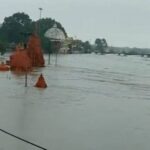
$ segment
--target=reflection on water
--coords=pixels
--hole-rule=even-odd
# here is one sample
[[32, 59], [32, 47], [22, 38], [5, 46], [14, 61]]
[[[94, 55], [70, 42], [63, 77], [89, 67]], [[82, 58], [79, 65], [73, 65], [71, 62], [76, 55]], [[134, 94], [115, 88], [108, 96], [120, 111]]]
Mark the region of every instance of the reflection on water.
[[[112, 55], [97, 55], [92, 54], [88, 55], [60, 55], [58, 58], [58, 66], [51, 65], [39, 70], [37, 69], [28, 76], [28, 87], [24, 88], [24, 76], [17, 76], [11, 73], [0, 73], [0, 128], [7, 130], [21, 137], [52, 150], [96, 150], [100, 149], [105, 150], [134, 150], [149, 149], [150, 131], [150, 79], [150, 59], [133, 56], [123, 57]], [[37, 148], [19, 141], [0, 132], [0, 150], [18, 150], [37, 149]], [[37, 78], [42, 71], [48, 84], [48, 88], [44, 90], [38, 89], [33, 87]], [[52, 65], [54, 61], [54, 58], [52, 58]]]

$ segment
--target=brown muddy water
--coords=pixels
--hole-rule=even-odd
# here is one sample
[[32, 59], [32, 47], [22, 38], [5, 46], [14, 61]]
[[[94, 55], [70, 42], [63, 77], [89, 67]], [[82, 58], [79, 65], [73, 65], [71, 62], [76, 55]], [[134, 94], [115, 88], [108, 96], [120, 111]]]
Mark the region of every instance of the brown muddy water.
[[[28, 77], [28, 88], [24, 87], [24, 76], [16, 76], [10, 72], [0, 73], [0, 128], [10, 132], [25, 139], [47, 148], [49, 150], [149, 150], [150, 144], [150, 63], [150, 59], [137, 56], [127, 56], [127, 57], [112, 55], [97, 55], [93, 54], [81, 55], [62, 55], [58, 56], [58, 66], [54, 66], [54, 57], [52, 57], [52, 64], [42, 69], [35, 69]], [[22, 142], [1, 132], [0, 133], [0, 150], [38, 150], [38, 148]], [[32, 87], [40, 73], [44, 75], [48, 85], [48, 88], [43, 90]]]

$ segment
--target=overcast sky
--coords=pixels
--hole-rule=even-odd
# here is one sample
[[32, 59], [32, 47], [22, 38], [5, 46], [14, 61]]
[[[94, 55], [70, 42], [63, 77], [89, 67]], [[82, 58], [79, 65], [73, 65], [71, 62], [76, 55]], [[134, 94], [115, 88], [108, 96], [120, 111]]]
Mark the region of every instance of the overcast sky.
[[39, 19], [39, 12], [38, 8], [41, 7], [43, 8], [42, 17], [50, 17], [58, 21], [63, 25], [67, 32], [69, 36], [75, 37], [84, 40], [88, 40], [93, 42], [95, 38], [106, 38], [109, 45], [116, 46], [144, 47], [150, 48], [150, 0], [0, 0], [0, 22], [3, 22], [4, 17], [9, 16], [16, 12], [24, 12], [28, 14], [33, 20]]

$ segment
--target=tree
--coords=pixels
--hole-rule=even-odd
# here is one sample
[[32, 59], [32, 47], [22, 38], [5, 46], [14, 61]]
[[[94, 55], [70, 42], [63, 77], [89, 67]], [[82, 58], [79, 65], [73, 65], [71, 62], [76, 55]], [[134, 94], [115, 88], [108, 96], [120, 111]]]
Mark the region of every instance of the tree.
[[101, 39], [97, 38], [95, 41], [96, 47], [96, 51], [101, 53], [102, 54], [106, 53], [105, 52], [105, 50], [108, 46], [106, 40], [107, 39]]
[[6, 49], [5, 48], [5, 44], [1, 42], [0, 43], [0, 54], [3, 55], [4, 54]]
[[108, 46], [106, 39], [102, 39], [102, 43], [104, 48], [107, 48]]
[[66, 37], [67, 37], [67, 34], [65, 30], [59, 22], [57, 22], [54, 20], [50, 18], [42, 18], [42, 19], [35, 22], [33, 22], [33, 24], [37, 24], [39, 27], [38, 31], [41, 39], [42, 45], [45, 51], [47, 52], [49, 50], [53, 51], [52, 50], [50, 44], [50, 43], [49, 39], [45, 38], [44, 35], [47, 30], [53, 27], [54, 24], [57, 24], [57, 27], [63, 31]]
[[89, 42], [90, 41], [85, 41], [87, 42], [83, 42], [84, 53], [90, 53], [91, 51], [91, 46]]
[[44, 18], [36, 21], [32, 21], [28, 15], [22, 12], [22, 13], [19, 12], [12, 15], [13, 16], [5, 17], [3, 24], [0, 28], [0, 41], [5, 43], [8, 45], [10, 45], [10, 43], [16, 44], [22, 42], [26, 43], [30, 34], [34, 32], [37, 32], [41, 38], [42, 46], [45, 52], [48, 52], [49, 50], [53, 51], [51, 50], [50, 41], [46, 38], [44, 36], [45, 32], [50, 28], [56, 23], [58, 28], [60, 28], [65, 34], [67, 37], [67, 34], [65, 30], [60, 23], [50, 18]]
[[65, 30], [60, 23], [54, 20], [55, 19], [47, 18], [43, 18], [39, 20], [38, 20], [32, 23], [35, 23], [41, 28], [37, 30], [41, 30], [39, 31], [40, 35], [42, 35], [43, 36], [48, 29], [52, 28], [55, 23], [56, 23], [58, 28], [62, 30], [67, 37], [67, 34]]
[[17, 43], [25, 40], [26, 39], [25, 37], [21, 35], [21, 33], [30, 32], [32, 31], [32, 29], [31, 25], [32, 21], [28, 15], [24, 13], [16, 13], [12, 15], [13, 16], [7, 17], [5, 18], [1, 28], [0, 27], [0, 31], [1, 39], [6, 40], [10, 43], [13, 42]]

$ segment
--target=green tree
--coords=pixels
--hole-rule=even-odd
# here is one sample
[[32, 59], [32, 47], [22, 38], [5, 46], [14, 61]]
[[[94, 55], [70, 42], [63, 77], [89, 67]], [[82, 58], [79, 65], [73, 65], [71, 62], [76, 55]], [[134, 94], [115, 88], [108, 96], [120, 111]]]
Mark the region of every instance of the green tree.
[[0, 42], [0, 54], [3, 55], [5, 53], [6, 49], [5, 44], [2, 42]]
[[107, 48], [108, 46], [106, 39], [102, 39], [102, 43], [104, 48]]
[[44, 35], [47, 30], [53, 27], [53, 26], [56, 22], [58, 28], [62, 30], [66, 36], [67, 38], [67, 34], [65, 30], [60, 23], [50, 18], [42, 18], [42, 19], [35, 22], [33, 22], [33, 24], [37, 24], [38, 26], [38, 32], [40, 36], [42, 44], [42, 48], [43, 47], [45, 52], [48, 52], [49, 50], [53, 51], [52, 48], [50, 41], [46, 38], [45, 37]]
[[13, 42], [17, 43], [21, 41], [25, 40], [25, 37], [21, 35], [21, 33], [30, 32], [32, 31], [31, 25], [32, 21], [28, 15], [24, 13], [16, 13], [12, 15], [13, 16], [7, 17], [5, 18], [1, 28], [0, 27], [0, 31], [1, 39], [6, 40], [10, 43]]
[[87, 42], [83, 42], [84, 53], [90, 53], [91, 51], [91, 46], [89, 42], [90, 41], [85, 41]]
[[67, 37], [67, 34], [65, 30], [60, 23], [50, 18], [43, 18], [39, 20], [35, 21], [32, 21], [28, 15], [22, 12], [22, 13], [19, 12], [12, 15], [13, 16], [5, 17], [3, 24], [0, 28], [0, 41], [6, 43], [8, 44], [6, 45], [10, 45], [10, 43], [16, 44], [22, 42], [27, 42], [30, 33], [37, 32], [41, 38], [42, 46], [45, 52], [47, 52], [50, 50], [52, 51], [51, 45], [50, 41], [46, 38], [44, 36], [45, 32], [50, 28], [56, 23], [58, 28], [60, 28], [65, 34]]
[[101, 52], [99, 53], [104, 54], [105, 53], [105, 49], [108, 47], [106, 39], [101, 39], [97, 38], [95, 41], [96, 48], [96, 52]]

